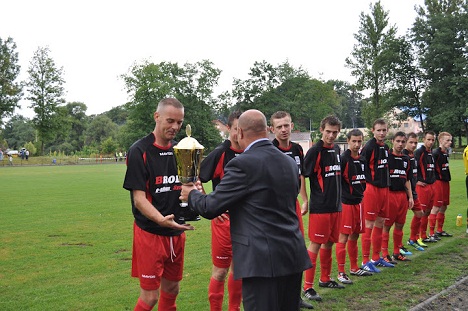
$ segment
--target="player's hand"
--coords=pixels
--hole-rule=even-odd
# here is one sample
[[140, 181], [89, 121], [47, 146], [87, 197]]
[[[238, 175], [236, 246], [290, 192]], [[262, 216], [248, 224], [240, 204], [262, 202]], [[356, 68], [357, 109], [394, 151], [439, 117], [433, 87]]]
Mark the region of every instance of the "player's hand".
[[303, 216], [308, 213], [308, 202], [306, 201], [304, 201], [301, 206], [301, 215]]
[[171, 228], [173, 229], [185, 231], [186, 230], [194, 230], [194, 228], [192, 225], [188, 224], [178, 224], [174, 219], [174, 214], [169, 214], [171, 215], [164, 216], [158, 223], [160, 226], [165, 227]]
[[414, 202], [413, 198], [410, 198], [409, 200], [409, 204], [408, 209], [412, 209], [414, 206]]
[[227, 220], [229, 220], [229, 214], [225, 213], [222, 214], [216, 218], [215, 219], [216, 222], [223, 222]]
[[182, 188], [181, 193], [179, 199], [184, 202], [187, 202], [188, 200], [189, 193], [193, 190], [198, 190], [198, 189], [194, 183], [190, 183], [188, 184], [182, 184]]

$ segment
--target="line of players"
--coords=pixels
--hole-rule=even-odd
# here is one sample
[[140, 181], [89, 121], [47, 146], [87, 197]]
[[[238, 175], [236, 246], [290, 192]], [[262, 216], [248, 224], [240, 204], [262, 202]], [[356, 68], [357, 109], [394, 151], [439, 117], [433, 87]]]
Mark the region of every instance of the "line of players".
[[[338, 146], [334, 143], [341, 129], [341, 121], [332, 115], [325, 118], [320, 123], [321, 140], [309, 149], [305, 157], [301, 146], [291, 141], [291, 133], [294, 127], [290, 114], [280, 110], [270, 117], [270, 128], [275, 136], [273, 144], [296, 161], [300, 170], [302, 206], [297, 200], [296, 208], [302, 233], [304, 233], [302, 218], [309, 210], [308, 236], [310, 241], [308, 251], [313, 267], [305, 272], [303, 294], [306, 299], [318, 301], [323, 300], [314, 288], [317, 256], [320, 257], [320, 268], [319, 287], [344, 289], [343, 284], [352, 284], [345, 267], [348, 252], [351, 276], [370, 276], [381, 271], [381, 267], [393, 267], [400, 261], [410, 261], [411, 252], [403, 245], [403, 229], [408, 209], [414, 212], [408, 245], [419, 251], [424, 251], [428, 243], [435, 243], [442, 237], [452, 236], [443, 230], [446, 209], [449, 204], [449, 189], [450, 174], [447, 151], [452, 142], [452, 136], [446, 132], [439, 133], [439, 147], [431, 152], [436, 135], [430, 131], [424, 134], [423, 145], [417, 149], [418, 137], [413, 133], [396, 132], [392, 138], [392, 150], [385, 143], [388, 127], [383, 119], [376, 120], [372, 127], [373, 137], [362, 147], [364, 136], [360, 130], [354, 129], [347, 133], [348, 149], [341, 154]], [[224, 296], [224, 283], [232, 263], [232, 249], [230, 244], [229, 215], [225, 214], [212, 221], [212, 252], [213, 270], [209, 286], [210, 310], [221, 310]], [[229, 139], [219, 146], [203, 160], [200, 172], [200, 180], [205, 183], [211, 180], [215, 189], [223, 175], [224, 167], [228, 161], [242, 152], [237, 143], [237, 121], [241, 112], [234, 112], [228, 119]], [[233, 279], [232, 268], [228, 280], [229, 311], [240, 310], [242, 281]], [[336, 244], [336, 258], [338, 265], [338, 282], [331, 278], [332, 244]], [[362, 263], [358, 266], [358, 239], [361, 234]], [[393, 226], [393, 250], [389, 252], [389, 235]], [[309, 178], [310, 202], [307, 194], [305, 178]], [[312, 305], [302, 300], [301, 307], [312, 309]], [[426, 230], [429, 223], [429, 236]]]

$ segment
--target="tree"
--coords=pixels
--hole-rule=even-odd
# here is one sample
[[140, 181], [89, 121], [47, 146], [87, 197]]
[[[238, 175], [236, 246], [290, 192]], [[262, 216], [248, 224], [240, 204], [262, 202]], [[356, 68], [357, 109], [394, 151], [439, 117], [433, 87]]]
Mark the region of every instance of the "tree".
[[345, 81], [335, 80], [331, 80], [326, 83], [331, 85], [337, 94], [338, 95], [341, 108], [341, 112], [337, 115], [342, 122], [342, 128], [354, 128], [363, 127], [364, 123], [361, 112], [362, 110], [362, 95], [357, 89], [355, 85], [352, 85]]
[[420, 66], [423, 71], [427, 87], [422, 99], [424, 106], [428, 107], [428, 120], [436, 131], [443, 130], [451, 132], [453, 136], [460, 135], [463, 131], [468, 138], [468, 10], [468, 2], [464, 0], [425, 0], [425, 7], [421, 6], [417, 8], [417, 18], [411, 30], [412, 38], [418, 49]]
[[93, 146], [98, 147], [108, 138], [115, 138], [118, 131], [118, 127], [110, 118], [103, 114], [102, 114], [95, 117], [90, 123], [85, 133], [85, 144]]
[[50, 49], [39, 47], [32, 59], [28, 70], [29, 78], [26, 83], [28, 95], [27, 99], [31, 101], [30, 108], [34, 109], [35, 115], [33, 121], [41, 141], [41, 155], [44, 155], [44, 143], [52, 141], [60, 127], [59, 121], [57, 117], [58, 106], [64, 103], [64, 89], [63, 85], [65, 82], [62, 77], [63, 73], [63, 68], [57, 68], [53, 59], [49, 57]]
[[367, 15], [361, 12], [360, 17], [360, 23], [359, 32], [353, 35], [357, 42], [354, 46], [350, 57], [346, 58], [346, 65], [352, 69], [352, 75], [357, 78], [356, 85], [359, 91], [367, 89], [371, 91], [370, 105], [371, 111], [368, 111], [369, 115], [367, 125], [375, 119], [382, 116], [388, 108], [383, 105], [383, 97], [385, 94], [387, 85], [392, 78], [391, 74], [393, 65], [395, 58], [394, 44], [397, 28], [389, 24], [388, 12], [384, 10], [379, 1], [370, 6], [371, 14]]
[[[219, 144], [221, 137], [212, 122], [214, 118], [213, 108], [215, 101], [213, 97], [213, 89], [217, 84], [220, 74], [220, 70], [213, 67], [212, 63], [208, 61], [203, 61], [193, 64], [187, 63], [181, 67], [177, 63], [163, 62], [157, 64], [146, 62], [140, 65], [134, 65], [128, 74], [122, 76], [125, 82], [127, 90], [132, 100], [125, 105], [129, 113], [127, 122], [120, 131], [119, 140], [123, 147], [127, 148], [136, 140], [146, 135], [154, 129], [154, 120], [153, 115], [159, 101], [166, 97], [174, 97], [180, 100], [185, 108], [185, 115], [184, 124], [192, 124], [193, 134], [208, 150]], [[185, 135], [185, 131], [181, 131], [177, 137], [179, 139]]]
[[25, 146], [27, 142], [35, 140], [35, 130], [32, 121], [28, 119], [21, 115], [14, 115], [9, 121], [5, 123], [3, 134], [4, 137], [8, 143], [8, 146], [12, 149], [19, 149]]
[[18, 105], [18, 103], [22, 96], [22, 88], [21, 83], [15, 82], [20, 72], [20, 67], [18, 64], [18, 54], [16, 51], [16, 44], [10, 36], [5, 42], [0, 37], [0, 126], [4, 117], [11, 116]]

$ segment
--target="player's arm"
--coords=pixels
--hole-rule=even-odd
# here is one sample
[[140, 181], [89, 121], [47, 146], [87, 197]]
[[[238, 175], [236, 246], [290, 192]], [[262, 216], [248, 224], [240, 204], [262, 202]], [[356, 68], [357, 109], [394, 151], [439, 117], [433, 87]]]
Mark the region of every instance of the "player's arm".
[[172, 214], [164, 216], [150, 203], [146, 197], [146, 192], [139, 190], [132, 190], [134, 205], [143, 215], [152, 221], [163, 227], [168, 227], [179, 230], [192, 230], [195, 228], [188, 224], [179, 224], [174, 221], [174, 215]]
[[305, 177], [302, 175], [300, 175], [301, 186], [300, 191], [300, 196], [302, 200], [301, 211], [301, 215], [303, 215], [307, 214], [308, 210], [308, 198], [307, 194]]
[[405, 187], [408, 199], [409, 205], [408, 204], [408, 209], [412, 209], [414, 205], [413, 192], [412, 194], [411, 184], [410, 180], [407, 180], [405, 184]]

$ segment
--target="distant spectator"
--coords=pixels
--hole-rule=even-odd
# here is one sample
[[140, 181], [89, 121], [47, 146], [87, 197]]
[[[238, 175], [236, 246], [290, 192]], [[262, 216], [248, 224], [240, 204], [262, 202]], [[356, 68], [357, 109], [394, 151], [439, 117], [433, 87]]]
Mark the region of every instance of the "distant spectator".
[[29, 150], [26, 150], [25, 153], [25, 159], [28, 160], [29, 156]]
[[9, 161], [9, 165], [12, 166], [13, 166], [13, 158], [11, 154], [8, 154]]
[[3, 153], [2, 149], [0, 149], [0, 150], [0, 161], [3, 161], [3, 156], [4, 158]]

